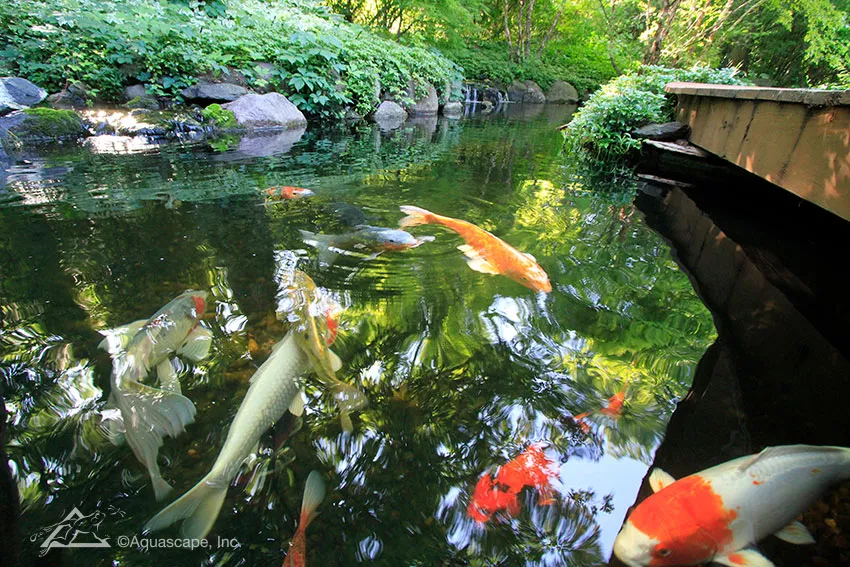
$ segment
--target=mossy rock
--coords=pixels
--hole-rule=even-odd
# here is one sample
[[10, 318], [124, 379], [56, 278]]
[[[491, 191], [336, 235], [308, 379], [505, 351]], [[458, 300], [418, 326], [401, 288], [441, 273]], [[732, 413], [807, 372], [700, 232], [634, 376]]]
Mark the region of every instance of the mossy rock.
[[214, 122], [217, 127], [223, 129], [227, 129], [238, 128], [239, 126], [233, 111], [221, 107], [221, 105], [214, 103], [203, 109], [202, 114], [206, 121]]
[[9, 128], [9, 132], [22, 141], [32, 140], [37, 141], [80, 138], [88, 134], [86, 127], [81, 117], [72, 110], [61, 110], [46, 108], [29, 108], [22, 111], [25, 117]]

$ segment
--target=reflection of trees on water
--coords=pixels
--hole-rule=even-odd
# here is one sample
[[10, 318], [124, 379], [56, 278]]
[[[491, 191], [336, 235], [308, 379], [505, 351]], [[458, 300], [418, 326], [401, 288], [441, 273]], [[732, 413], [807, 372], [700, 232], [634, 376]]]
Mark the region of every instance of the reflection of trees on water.
[[[305, 426], [276, 451], [273, 431], [262, 442], [259, 455], [230, 492], [215, 531], [244, 543], [240, 549], [202, 554], [212, 564], [274, 562], [281, 558], [298, 521], [304, 479], [312, 468], [328, 473], [328, 497], [310, 531], [308, 553], [315, 564], [374, 562], [385, 564], [490, 564], [589, 565], [601, 563], [599, 517], [610, 512], [608, 496], [561, 486], [556, 504], [541, 507], [533, 490], [523, 490], [521, 513], [477, 525], [466, 513], [471, 492], [482, 473], [509, 461], [533, 442], [543, 441], [560, 462], [599, 459], [605, 454], [649, 460], [677, 398], [688, 388], [692, 366], [714, 333], [710, 320], [663, 246], [631, 216], [585, 194], [560, 190], [556, 177], [534, 162], [547, 145], [522, 144], [519, 128], [510, 135], [516, 149], [494, 137], [499, 128], [481, 125], [482, 151], [473, 138], [452, 141], [461, 151], [431, 164], [437, 173], [457, 170], [459, 158], [486, 169], [489, 205], [478, 189], [418, 166], [399, 167], [392, 180], [379, 174], [346, 189], [349, 200], [368, 207], [377, 224], [394, 225], [401, 197], [428, 208], [453, 207], [539, 259], [556, 285], [549, 297], [535, 296], [506, 278], [472, 272], [456, 249], [458, 237], [433, 227], [418, 227], [417, 234], [437, 234], [436, 241], [404, 253], [386, 253], [371, 261], [320, 267], [300, 240], [298, 228], [330, 232], [339, 228], [320, 199], [264, 204], [254, 194], [206, 204], [186, 203], [174, 210], [153, 202], [130, 214], [97, 217], [88, 221], [42, 220], [56, 236], [56, 252], [21, 266], [22, 272], [47, 271], [50, 286], [83, 323], [69, 326], [63, 312], [52, 311], [48, 296], [3, 289], [4, 317], [0, 340], [7, 399], [13, 411], [10, 452], [18, 477], [24, 479], [25, 525], [54, 523], [62, 510], [108, 502], [129, 513], [106, 530], [111, 537], [134, 533], [160, 506], [150, 500], [147, 479], [129, 451], [105, 442], [95, 420], [108, 388], [109, 359], [95, 349], [99, 329], [146, 317], [187, 286], [212, 290], [206, 323], [215, 335], [213, 358], [195, 367], [181, 366], [184, 389], [199, 408], [195, 424], [162, 448], [164, 475], [175, 483], [178, 495], [201, 477], [214, 460], [252, 373], [284, 330], [274, 316], [277, 264], [299, 264], [346, 307], [335, 349], [346, 364], [340, 377], [365, 389], [371, 405], [354, 416], [355, 433], [342, 434], [333, 403], [315, 382], [308, 380]], [[166, 549], [150, 554], [127, 548], [108, 556], [137, 565], [186, 562], [186, 556]], [[353, 141], [329, 140], [327, 153], [364, 165], [372, 156]], [[626, 394], [617, 418], [599, 411], [621, 389]], [[265, 162], [264, 182], [280, 181], [285, 165]], [[310, 171], [338, 174], [340, 166], [329, 158]], [[171, 164], [177, 178], [210, 172]], [[586, 431], [571, 418], [591, 411]], [[379, 134], [382, 147], [395, 145], [393, 136]], [[433, 137], [457, 135], [439, 125]], [[430, 150], [406, 145], [409, 156]], [[249, 184], [260, 165], [238, 183]]]

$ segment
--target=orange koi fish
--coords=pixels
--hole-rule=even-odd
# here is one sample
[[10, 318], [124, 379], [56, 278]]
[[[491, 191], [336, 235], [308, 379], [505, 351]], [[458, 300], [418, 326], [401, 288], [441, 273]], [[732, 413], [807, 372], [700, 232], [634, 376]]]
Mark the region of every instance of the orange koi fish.
[[399, 221], [399, 227], [407, 227], [425, 224], [439, 224], [457, 232], [467, 243], [458, 247], [467, 257], [467, 262], [472, 269], [483, 273], [503, 275], [535, 291], [549, 293], [552, 289], [548, 276], [531, 255], [519, 251], [492, 234], [466, 221], [439, 215], [418, 207], [401, 205], [400, 210], [408, 215]]
[[300, 518], [298, 527], [290, 543], [290, 549], [282, 565], [284, 567], [306, 567], [306, 530], [308, 526], [317, 515], [316, 510], [325, 495], [325, 486], [321, 476], [317, 471], [312, 471], [309, 475], [305, 485]]
[[771, 534], [793, 544], [815, 543], [813, 537], [796, 517], [808, 508], [829, 485], [850, 477], [850, 448], [792, 445], [767, 448], [760, 453], [735, 459], [676, 481], [660, 469], [654, 469], [649, 481], [654, 492], [634, 509], [615, 540], [613, 553], [630, 567], [685, 566], [714, 562], [731, 567], [772, 567], [773, 563], [752, 547], [758, 541]]
[[541, 444], [533, 444], [511, 461], [500, 467], [494, 478], [488, 473], [481, 477], [476, 485], [467, 510], [468, 515], [478, 522], [482, 523], [488, 521], [494, 513], [504, 509], [509, 516], [515, 516], [520, 510], [518, 496], [524, 487], [532, 487], [538, 490], [539, 496], [538, 501], [539, 505], [550, 505], [555, 502], [550, 482], [558, 475], [557, 466], [544, 454]]
[[607, 407], [599, 409], [601, 413], [615, 419], [619, 419], [622, 414], [622, 410], [625, 399], [625, 390], [621, 390], [609, 398]]
[[266, 190], [266, 192], [271, 198], [278, 199], [294, 199], [304, 197], [311, 196], [315, 193], [309, 189], [291, 186], [276, 186]]

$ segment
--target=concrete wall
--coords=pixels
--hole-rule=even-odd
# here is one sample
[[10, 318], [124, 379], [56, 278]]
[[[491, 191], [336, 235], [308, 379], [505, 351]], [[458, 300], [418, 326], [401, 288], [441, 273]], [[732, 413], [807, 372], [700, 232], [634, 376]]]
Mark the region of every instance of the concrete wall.
[[780, 89], [682, 83], [670, 83], [666, 90], [678, 96], [677, 119], [690, 125], [692, 143], [850, 221], [850, 91], [822, 91], [803, 89]]

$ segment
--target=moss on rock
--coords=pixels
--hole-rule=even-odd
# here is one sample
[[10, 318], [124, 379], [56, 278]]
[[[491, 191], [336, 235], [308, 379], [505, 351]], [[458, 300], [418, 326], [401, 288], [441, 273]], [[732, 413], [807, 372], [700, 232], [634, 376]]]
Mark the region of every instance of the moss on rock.
[[47, 138], [54, 139], [78, 137], [86, 135], [86, 128], [80, 116], [73, 111], [44, 108], [30, 108], [22, 111], [28, 116], [14, 131], [15, 135], [22, 138]]

